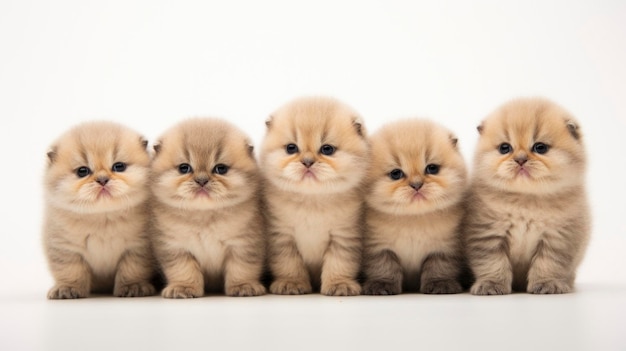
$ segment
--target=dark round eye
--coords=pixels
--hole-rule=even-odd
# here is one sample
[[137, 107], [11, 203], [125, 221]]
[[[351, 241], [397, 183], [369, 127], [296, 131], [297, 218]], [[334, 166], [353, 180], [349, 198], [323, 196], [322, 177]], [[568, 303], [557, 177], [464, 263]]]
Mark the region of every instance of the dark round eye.
[[335, 150], [336, 150], [334, 146], [326, 144], [320, 148], [320, 153], [322, 153], [324, 155], [329, 156], [333, 154], [334, 154]]
[[127, 166], [125, 163], [121, 162], [116, 162], [118, 163], [113, 164], [112, 169], [112, 171], [117, 172], [123, 172], [126, 170]]
[[440, 167], [439, 165], [435, 164], [428, 164], [425, 169], [425, 173], [427, 174], [434, 175], [439, 173]]
[[512, 152], [513, 149], [511, 145], [507, 143], [503, 143], [499, 145], [498, 151], [502, 154], [507, 154], [511, 152]]
[[75, 171], [76, 175], [80, 178], [83, 178], [91, 174], [91, 170], [87, 167], [83, 166], [84, 167], [80, 167]]
[[193, 172], [192, 166], [186, 163], [183, 163], [179, 165], [178, 168], [179, 173], [184, 174], [188, 174]]
[[548, 152], [549, 148], [549, 146], [543, 143], [539, 142], [538, 142], [534, 144], [532, 148], [532, 151], [539, 154], [544, 154]]
[[229, 167], [223, 164], [217, 164], [213, 169], [213, 173], [220, 175], [223, 175], [227, 173], [229, 169]]
[[286, 145], [285, 149], [288, 154], [294, 154], [298, 152], [299, 151], [298, 146], [292, 143], [287, 145]]
[[404, 173], [402, 170], [398, 169], [394, 169], [388, 174], [390, 178], [394, 180], [398, 180], [404, 177]]

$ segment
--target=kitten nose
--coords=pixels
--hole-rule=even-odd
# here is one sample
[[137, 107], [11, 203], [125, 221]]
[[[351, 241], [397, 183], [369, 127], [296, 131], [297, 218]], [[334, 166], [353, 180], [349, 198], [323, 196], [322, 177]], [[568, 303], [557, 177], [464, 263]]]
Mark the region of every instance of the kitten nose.
[[194, 179], [197, 184], [203, 187], [204, 186], [209, 182], [209, 179], [204, 177], [199, 177], [201, 178], [196, 178]]
[[96, 179], [96, 182], [103, 186], [104, 186], [108, 183], [109, 179], [108, 177], [101, 176]]
[[520, 166], [525, 164], [528, 160], [528, 159], [525, 155], [523, 156], [519, 156], [514, 158], [515, 162], [519, 164]]
[[305, 165], [306, 168], [310, 168], [315, 162], [313, 159], [309, 158], [303, 158], [301, 161], [303, 165]]
[[421, 182], [413, 182], [415, 183], [410, 183], [410, 185], [414, 190], [418, 191], [423, 185], [423, 183]]

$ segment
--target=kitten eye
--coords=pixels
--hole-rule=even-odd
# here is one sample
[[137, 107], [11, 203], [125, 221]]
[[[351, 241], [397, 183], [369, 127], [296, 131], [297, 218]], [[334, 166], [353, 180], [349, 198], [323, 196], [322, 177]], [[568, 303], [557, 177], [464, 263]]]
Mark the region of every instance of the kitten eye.
[[84, 167], [80, 167], [75, 171], [76, 175], [80, 178], [83, 178], [91, 174], [91, 170], [87, 167], [86, 167], [82, 166]]
[[425, 169], [425, 173], [427, 174], [434, 175], [439, 173], [440, 167], [439, 165], [435, 164], [428, 164]]
[[186, 163], [183, 163], [179, 165], [178, 168], [179, 173], [184, 174], [188, 174], [193, 172], [192, 166]]
[[325, 144], [320, 149], [320, 153], [322, 153], [324, 155], [328, 156], [333, 155], [336, 149], [335, 147], [331, 145]]
[[127, 166], [125, 163], [121, 162], [116, 162], [118, 163], [113, 164], [112, 169], [112, 171], [117, 172], [123, 172], [126, 170]]
[[499, 145], [498, 151], [502, 154], [507, 154], [511, 152], [512, 152], [513, 149], [511, 145], [507, 143], [503, 143]]
[[392, 180], [398, 180], [404, 177], [404, 173], [402, 170], [398, 169], [394, 169], [388, 174], [389, 176]]
[[219, 175], [223, 175], [227, 173], [229, 169], [229, 167], [223, 164], [219, 164], [214, 167], [212, 172]]
[[549, 148], [549, 146], [543, 143], [539, 142], [537, 143], [535, 143], [532, 148], [532, 151], [539, 154], [544, 154], [548, 152]]
[[288, 154], [294, 154], [298, 152], [299, 152], [298, 146], [292, 143], [287, 145], [286, 145], [285, 149]]

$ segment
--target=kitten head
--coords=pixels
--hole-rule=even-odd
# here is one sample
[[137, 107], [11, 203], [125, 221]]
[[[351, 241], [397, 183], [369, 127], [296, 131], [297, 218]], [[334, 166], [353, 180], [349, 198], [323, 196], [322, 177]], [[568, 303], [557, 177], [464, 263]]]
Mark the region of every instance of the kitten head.
[[428, 120], [410, 119], [387, 124], [371, 137], [372, 159], [368, 174], [369, 193], [366, 198], [368, 205], [382, 212], [399, 215], [421, 214], [446, 208], [460, 201], [464, 191], [466, 182], [466, 169], [464, 161], [457, 147], [457, 140], [451, 132], [439, 125]]
[[565, 188], [580, 185], [583, 181], [585, 165], [585, 157], [580, 128], [572, 116], [562, 108], [545, 99], [529, 98], [514, 100], [502, 106], [491, 115], [478, 127], [480, 137], [475, 156], [475, 166], [476, 177], [486, 184], [503, 190], [522, 193], [546, 194], [557, 192]]
[[173, 127], [162, 136], [154, 147], [155, 155], [152, 166], [153, 174], [153, 193], [162, 202], [176, 208], [195, 210], [203, 210], [218, 209], [238, 204], [256, 195], [258, 188], [258, 175], [256, 162], [253, 156], [251, 143], [245, 134], [232, 125], [222, 120], [206, 118], [195, 118], [184, 121]]
[[267, 122], [268, 127], [261, 154], [262, 167], [265, 177], [273, 184], [283, 190], [300, 193], [314, 194], [343, 192], [356, 186], [362, 181], [366, 166], [368, 150], [364, 127], [359, 116], [351, 109], [338, 101], [330, 98], [301, 98], [290, 103], [278, 110]]
[[139, 134], [119, 124], [108, 122], [88, 122], [77, 126], [62, 135], [53, 145], [48, 153], [48, 165], [45, 176], [45, 188], [48, 201], [55, 206], [79, 213], [99, 213], [119, 210], [135, 206], [146, 200], [148, 193], [149, 166], [150, 160], [146, 147], [147, 143]]

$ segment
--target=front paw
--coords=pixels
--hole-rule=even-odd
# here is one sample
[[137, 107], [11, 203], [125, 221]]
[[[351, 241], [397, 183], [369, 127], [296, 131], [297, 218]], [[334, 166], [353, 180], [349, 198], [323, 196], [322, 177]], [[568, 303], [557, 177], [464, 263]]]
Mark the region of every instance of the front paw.
[[225, 294], [229, 296], [241, 297], [252, 296], [258, 296], [263, 295], [267, 292], [264, 286], [258, 282], [252, 282], [250, 283], [245, 283], [233, 286], [230, 286], [225, 289]]
[[202, 287], [196, 287], [181, 285], [169, 285], [163, 289], [162, 294], [163, 298], [175, 298], [177, 299], [194, 298], [203, 296], [204, 292]]
[[312, 287], [309, 281], [298, 281], [284, 280], [280, 279], [273, 282], [270, 286], [270, 291], [272, 294], [285, 295], [294, 295], [307, 294], [312, 292]]
[[360, 295], [361, 291], [361, 286], [355, 281], [350, 280], [348, 281], [330, 284], [325, 284], [323, 282], [320, 291], [321, 294], [329, 296], [353, 296]]
[[86, 289], [73, 286], [65, 285], [56, 285], [50, 289], [47, 295], [47, 299], [72, 299], [83, 298], [88, 297], [89, 293]]
[[139, 297], [150, 296], [155, 294], [155, 289], [153, 285], [147, 282], [138, 282], [140, 283], [135, 283], [123, 285], [115, 285], [113, 295], [117, 297]]
[[455, 280], [451, 279], [452, 280], [441, 280], [425, 282], [420, 288], [420, 292], [426, 294], [454, 294], [461, 293], [463, 289], [459, 282]]
[[367, 281], [363, 287], [363, 294], [368, 295], [396, 295], [401, 293], [401, 284], [397, 283], [390, 282], [372, 281]]
[[530, 283], [527, 290], [529, 293], [536, 294], [560, 294], [569, 293], [573, 290], [571, 285], [561, 280], [552, 280], [539, 283]]
[[512, 289], [510, 285], [504, 284], [500, 282], [496, 282], [487, 280], [479, 281], [474, 283], [469, 292], [474, 295], [501, 295], [510, 294]]

